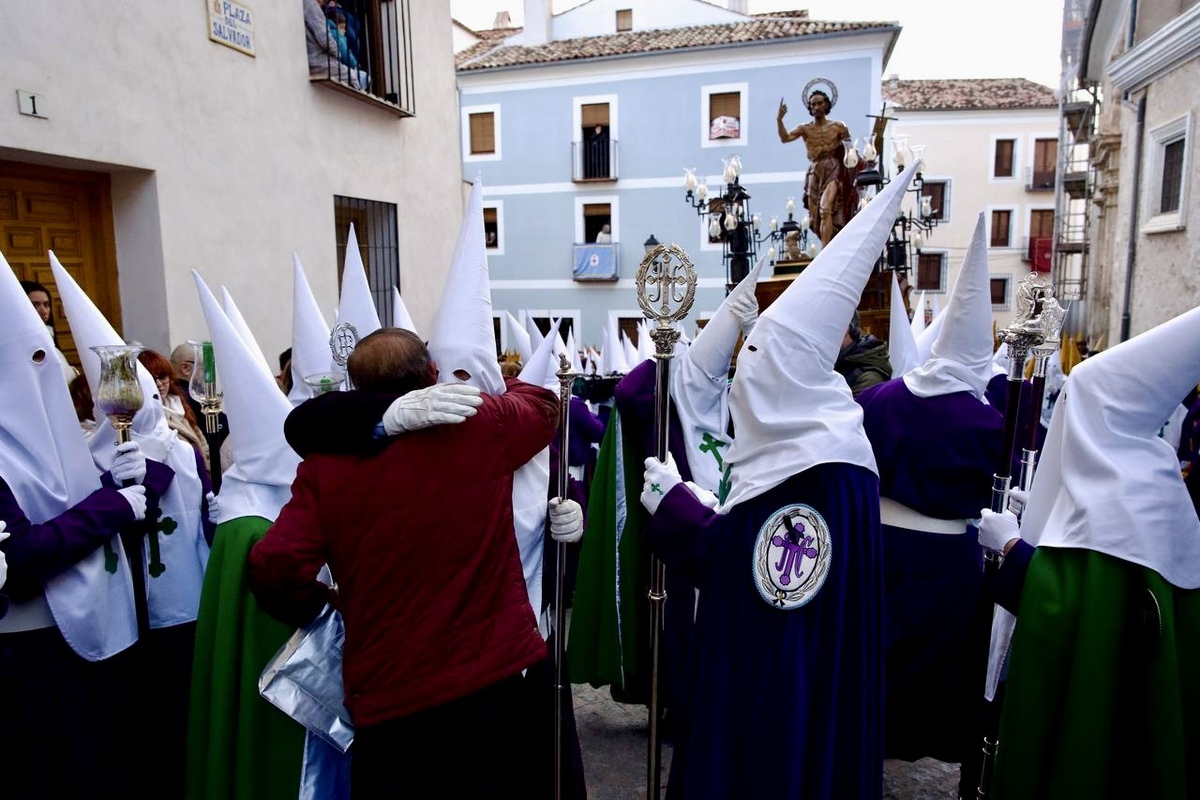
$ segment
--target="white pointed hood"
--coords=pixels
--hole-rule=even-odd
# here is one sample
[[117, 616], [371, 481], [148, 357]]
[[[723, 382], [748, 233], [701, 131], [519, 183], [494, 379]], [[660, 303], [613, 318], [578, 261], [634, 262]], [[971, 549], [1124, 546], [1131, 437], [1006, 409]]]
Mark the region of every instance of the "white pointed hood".
[[[671, 397], [682, 429], [689, 467], [695, 483], [715, 493], [721, 481], [723, 460], [731, 442], [727, 434], [729, 417], [729, 368], [740, 330], [740, 326], [731, 309], [733, 302], [746, 294], [754, 294], [756, 285], [767, 260], [765, 255], [722, 302], [707, 324], [690, 344], [672, 360], [669, 377]], [[706, 439], [720, 441], [720, 445], [708, 444], [706, 450], [699, 449], [706, 443]]]
[[555, 351], [555, 339], [561, 323], [561, 319], [552, 321], [550, 331], [539, 346], [524, 363], [523, 367], [518, 377], [522, 381], [547, 388], [558, 394], [558, 381], [557, 377], [558, 361]]
[[615, 326], [615, 322], [611, 317], [604, 330], [604, 339], [600, 356], [600, 375], [607, 376], [613, 374], [626, 374], [629, 370], [625, 364], [624, 349]]
[[[94, 397], [99, 397], [100, 357], [90, 349], [95, 346], [122, 345], [126, 343], [51, 251], [49, 257], [56, 284], [89, 387]], [[156, 402], [157, 387], [149, 373], [139, 362], [137, 370], [144, 401], [142, 407], [135, 413], [130, 431], [132, 438], [140, 444], [147, 458], [167, 462], [169, 452], [174, 448], [177, 438], [167, 424], [161, 402]], [[98, 466], [106, 470], [114, 457], [115, 432], [109, 420], [97, 410], [95, 416], [97, 425], [89, 446]]]
[[573, 329], [569, 329], [567, 334], [566, 347], [572, 370], [579, 375], [584, 375], [584, 370], [580, 358], [578, 346], [574, 337]]
[[[27, 518], [39, 525], [65, 512], [101, 486], [99, 474], [85, 442], [49, 332], [33, 308], [9, 264], [0, 253], [0, 305], [6, 322], [0, 329], [0, 370], [5, 377], [0, 383], [0, 472]], [[63, 636], [74, 651], [91, 662], [106, 658], [130, 646], [138, 638], [132, 579], [122, 546], [111, 549], [118, 557], [116, 573], [104, 570], [104, 548], [98, 548], [49, 581], [45, 587], [46, 601]], [[31, 608], [41, 601], [13, 605], [14, 609]]]
[[255, 357], [267, 374], [273, 378], [274, 374], [269, 363], [236, 303], [226, 287], [221, 286], [222, 304], [226, 316], [249, 350]]
[[[175, 525], [173, 534], [158, 537], [158, 554], [166, 571], [156, 574], [149, 572], [152, 559], [148, 537], [144, 540], [142, 563], [150, 628], [162, 628], [196, 620], [208, 551], [201, 511], [204, 492], [196, 450], [169, 428], [154, 379], [139, 362], [137, 372], [144, 398], [143, 406], [135, 413], [129, 433], [147, 458], [166, 464], [175, 473], [166, 492], [158, 501], [162, 521], [171, 520]], [[51, 254], [51, 266], [93, 397], [99, 397], [100, 358], [89, 348], [100, 345], [120, 345], [124, 342], [98, 308]], [[110, 421], [97, 412], [95, 432], [88, 443], [94, 463], [102, 470], [110, 469], [115, 458], [115, 434]]]
[[470, 375], [466, 382], [489, 394], [498, 395], [504, 393], [505, 387], [497, 359], [482, 209], [482, 179], [476, 177], [463, 218], [452, 263], [447, 278], [429, 342], [429, 350], [439, 369], [439, 382], [462, 382], [454, 375], [458, 370]]
[[942, 311], [939, 295], [935, 293], [931, 299], [931, 318], [934, 318], [940, 315]]
[[892, 271], [891, 286], [891, 303], [890, 307], [888, 351], [893, 376], [902, 376], [919, 365], [917, 358], [917, 348], [910, 321], [908, 317], [903, 295], [900, 289], [896, 271]]
[[530, 337], [525, 329], [511, 313], [504, 311], [513, 346], [511, 349], [515, 351], [521, 360], [522, 364], [526, 364], [533, 355], [533, 349]]
[[409, 331], [419, 336], [415, 323], [404, 302], [398, 287], [393, 285], [394, 322], [395, 326]]
[[651, 328], [646, 321], [640, 321], [638, 327], [638, 336], [637, 349], [639, 362], [647, 360], [654, 356], [655, 348], [649, 333]]
[[293, 254], [294, 276], [291, 367], [292, 377], [292, 387], [287, 399], [294, 406], [314, 396], [315, 392], [304, 380], [305, 376], [329, 372], [336, 368], [329, 344], [331, 331], [313, 294], [298, 255]]
[[626, 371], [630, 371], [642, 362], [639, 356], [638, 349], [628, 337], [622, 331], [621, 339], [626, 367]]
[[300, 459], [285, 441], [283, 431], [284, 421], [292, 407], [276, 386], [274, 379], [259, 369], [258, 357], [238, 333], [235, 325], [227, 317], [200, 276], [192, 270], [194, 280], [213, 344], [214, 356], [222, 382], [224, 410], [230, 421], [229, 438], [234, 457], [234, 465], [223, 473], [219, 507], [221, 522], [255, 516], [274, 521], [291, 495], [290, 489]]
[[1174, 449], [1156, 434], [1200, 376], [1200, 307], [1083, 361], [1071, 371], [1056, 405], [1022, 524], [1022, 537], [1035, 546], [1081, 548], [1103, 553], [1155, 570], [1172, 585], [1184, 589], [1200, 589], [1200, 522], [1184, 485]]
[[539, 328], [535, 320], [533, 315], [528, 309], [523, 312], [524, 324], [528, 339], [531, 353], [539, 347], [544, 337]]
[[926, 291], [921, 291], [917, 302], [914, 308], [914, 313], [911, 322], [911, 330], [914, 340], [918, 339], [926, 327], [925, 315], [926, 303]]
[[942, 322], [932, 347], [930, 358], [903, 378], [908, 389], [918, 397], [931, 397], [966, 391], [982, 400], [992, 373], [991, 301], [984, 219], [981, 212], [946, 308], [938, 317]]
[[944, 314], [939, 314], [931, 319], [929, 325], [923, 328], [921, 332], [916, 337], [917, 353], [919, 364], [924, 364], [932, 355], [933, 345], [945, 321]]
[[342, 266], [342, 297], [338, 303], [337, 318], [338, 322], [349, 322], [358, 333], [359, 339], [380, 329], [379, 313], [375, 308], [375, 300], [371, 295], [371, 285], [367, 280], [367, 271], [363, 264], [362, 253], [358, 248], [358, 238], [351, 221], [349, 234], [346, 239], [346, 261]]
[[729, 400], [735, 439], [728, 455], [730, 491], [720, 507], [722, 512], [764, 493], [817, 464], [832, 462], [855, 464], [877, 472], [873, 451], [863, 429], [861, 407], [856, 403], [844, 378], [832, 370], [846, 330], [889, 234], [918, 163], [909, 166], [845, 226], [762, 315], [743, 346]]

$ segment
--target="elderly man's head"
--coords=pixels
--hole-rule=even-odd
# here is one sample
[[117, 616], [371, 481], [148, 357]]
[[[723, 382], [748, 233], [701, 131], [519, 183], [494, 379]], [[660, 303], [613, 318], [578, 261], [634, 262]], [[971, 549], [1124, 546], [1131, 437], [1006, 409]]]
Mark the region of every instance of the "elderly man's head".
[[190, 380], [194, 367], [194, 355], [192, 346], [186, 343], [182, 343], [174, 348], [170, 356], [170, 361], [175, 374], [176, 378], [182, 380]]
[[355, 387], [362, 390], [398, 394], [433, 385], [436, 381], [437, 371], [426, 347], [419, 337], [407, 330], [394, 327], [387, 327], [373, 332], [359, 341], [347, 362], [347, 368], [350, 379]]

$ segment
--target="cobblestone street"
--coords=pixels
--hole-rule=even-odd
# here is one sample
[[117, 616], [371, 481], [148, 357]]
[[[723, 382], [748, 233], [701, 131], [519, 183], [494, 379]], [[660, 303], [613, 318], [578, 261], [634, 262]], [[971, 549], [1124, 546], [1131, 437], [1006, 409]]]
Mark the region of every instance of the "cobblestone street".
[[[576, 719], [582, 746], [589, 800], [626, 800], [645, 797], [646, 733], [646, 711], [644, 706], [626, 705], [613, 702], [607, 689], [595, 689], [587, 685], [574, 685], [573, 690]], [[893, 761], [885, 762], [883, 797], [887, 800], [952, 800], [956, 797], [958, 766], [928, 759], [912, 763]], [[665, 788], [671, 757], [671, 746], [663, 746], [662, 784]]]

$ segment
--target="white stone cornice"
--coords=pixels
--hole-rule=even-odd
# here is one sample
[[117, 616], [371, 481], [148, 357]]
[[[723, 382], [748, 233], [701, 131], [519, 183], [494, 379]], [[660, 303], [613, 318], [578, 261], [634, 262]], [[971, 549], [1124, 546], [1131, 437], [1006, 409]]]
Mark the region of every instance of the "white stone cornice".
[[1185, 62], [1200, 55], [1200, 3], [1177, 17], [1161, 29], [1113, 61], [1106, 70], [1116, 89], [1124, 92], [1136, 91]]

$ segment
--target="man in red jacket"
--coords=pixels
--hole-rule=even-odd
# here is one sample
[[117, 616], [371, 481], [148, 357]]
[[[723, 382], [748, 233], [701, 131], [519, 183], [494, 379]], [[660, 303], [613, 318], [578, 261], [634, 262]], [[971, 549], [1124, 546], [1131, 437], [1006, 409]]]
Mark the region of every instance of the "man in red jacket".
[[[365, 456], [310, 454], [298, 469], [291, 499], [249, 559], [251, 585], [264, 609], [286, 622], [303, 625], [329, 601], [344, 615], [343, 677], [346, 706], [356, 727], [351, 783], [356, 798], [410, 796], [454, 780], [481, 781], [494, 796], [522, 796], [518, 749], [527, 709], [520, 690], [520, 672], [545, 657], [545, 646], [527, 598], [513, 530], [512, 473], [549, 444], [557, 427], [557, 398], [547, 390], [511, 379], [504, 396], [483, 396], [478, 412], [462, 424], [424, 429], [388, 441], [378, 452]], [[351, 380], [362, 391], [401, 394], [434, 384], [438, 373], [419, 337], [392, 327], [364, 337], [347, 363]], [[316, 579], [319, 569], [328, 562], [337, 586], [331, 590]]]

